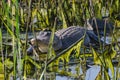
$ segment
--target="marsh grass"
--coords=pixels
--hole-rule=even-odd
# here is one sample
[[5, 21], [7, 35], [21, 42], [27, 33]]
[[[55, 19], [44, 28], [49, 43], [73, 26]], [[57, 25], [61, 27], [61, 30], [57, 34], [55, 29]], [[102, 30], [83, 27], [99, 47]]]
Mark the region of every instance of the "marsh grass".
[[[10, 80], [8, 79], [12, 78], [15, 80], [18, 78], [21, 80], [23, 79], [26, 80], [28, 77], [29, 72], [32, 68], [32, 66], [28, 63], [30, 63], [36, 68], [33, 70], [36, 70], [31, 77], [31, 78], [35, 77], [33, 78], [41, 80], [44, 78], [44, 80], [48, 78], [47, 77], [43, 77], [47, 72], [48, 66], [52, 71], [53, 69], [51, 68], [55, 65], [59, 65], [58, 66], [55, 71], [58, 73], [69, 76], [71, 76], [73, 75], [72, 74], [66, 71], [65, 73], [65, 68], [63, 65], [63, 69], [61, 72], [59, 69], [60, 62], [61, 60], [66, 67], [70, 61], [71, 56], [71, 52], [76, 49], [76, 54], [75, 52], [74, 58], [78, 59], [79, 63], [79, 67], [81, 64], [84, 73], [83, 75], [79, 75], [79, 74], [73, 76], [74, 77], [78, 77], [84, 76], [84, 77], [81, 78], [85, 79], [87, 68], [85, 67], [86, 65], [86, 61], [88, 58], [86, 54], [84, 53], [85, 51], [83, 51], [83, 56], [80, 56], [81, 52], [80, 48], [83, 47], [82, 42], [82, 40], [74, 45], [68, 49], [64, 51], [62, 51], [60, 55], [55, 55], [51, 45], [52, 45], [53, 40], [54, 36], [52, 35], [50, 40], [49, 49], [47, 56], [42, 64], [41, 62], [31, 58], [28, 54], [27, 56], [27, 51], [29, 37], [28, 33], [31, 32], [33, 33], [35, 38], [36, 31], [42, 30], [46, 28], [52, 30], [52, 34], [57, 30], [62, 28], [66, 28], [69, 26], [75, 25], [75, 26], [79, 25], [83, 26], [86, 22], [86, 19], [91, 17], [102, 18], [102, 14], [104, 14], [105, 13], [101, 13], [102, 8], [104, 7], [109, 10], [110, 20], [117, 22], [117, 26], [120, 26], [119, 23], [120, 23], [118, 20], [116, 21], [117, 17], [119, 16], [120, 8], [119, 0], [117, 0], [113, 2], [107, 1], [108, 2], [96, 0], [98, 1], [90, 0], [60, 0], [34, 0], [36, 1], [30, 0], [27, 1], [23, 0], [18, 1], [16, 0], [9, 0], [5, 1], [4, 0], [0, 1], [0, 31], [0, 61], [0, 66], [2, 66], [0, 69], [2, 74], [5, 73], [2, 76], [4, 80]], [[99, 73], [95, 80], [99, 80], [101, 79], [106, 80], [110, 80], [107, 69], [111, 68], [112, 74], [113, 79], [119, 79], [119, 77], [118, 76], [114, 77], [114, 72], [113, 65], [111, 61], [114, 56], [115, 58], [116, 51], [112, 48], [115, 46], [111, 45], [110, 48], [100, 47], [100, 51], [97, 51], [92, 48], [91, 48], [93, 55], [92, 57], [94, 58], [94, 63], [97, 64], [101, 65], [101, 68], [104, 72], [102, 76]], [[7, 49], [7, 45], [5, 48], [3, 44], [4, 43], [5, 43], [9, 40], [8, 38], [10, 34], [12, 46], [11, 44], [12, 49], [10, 50], [11, 52]], [[116, 38], [120, 36], [118, 35], [113, 35], [113, 41], [117, 42], [117, 47], [118, 51], [120, 50], [117, 39]], [[20, 37], [21, 37], [21, 32], [26, 32], [25, 36], [24, 41], [23, 43]], [[5, 42], [4, 40], [3, 42], [3, 33], [7, 33]], [[12, 59], [8, 57], [11, 53]], [[79, 70], [78, 66], [75, 70]], [[117, 69], [119, 69], [119, 62]], [[99, 52], [104, 54], [98, 54]], [[119, 76], [119, 72], [115, 72], [118, 74]], [[86, 50], [86, 48], [82, 49]], [[108, 50], [111, 49], [111, 51]]]

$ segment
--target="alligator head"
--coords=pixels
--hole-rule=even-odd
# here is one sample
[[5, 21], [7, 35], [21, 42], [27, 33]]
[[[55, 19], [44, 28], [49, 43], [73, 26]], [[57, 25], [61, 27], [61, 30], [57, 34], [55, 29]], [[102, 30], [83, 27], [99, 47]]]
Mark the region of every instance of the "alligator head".
[[[37, 48], [40, 52], [44, 53], [48, 52], [49, 46], [49, 44], [51, 33], [50, 31], [40, 31], [39, 35], [35, 38], [31, 39], [30, 42], [31, 45], [27, 50], [28, 53], [32, 53], [33, 52], [33, 48], [36, 49]], [[54, 36], [53, 44], [53, 48], [55, 51], [60, 49], [62, 47], [62, 43], [60, 39], [58, 39], [60, 38], [55, 35]]]

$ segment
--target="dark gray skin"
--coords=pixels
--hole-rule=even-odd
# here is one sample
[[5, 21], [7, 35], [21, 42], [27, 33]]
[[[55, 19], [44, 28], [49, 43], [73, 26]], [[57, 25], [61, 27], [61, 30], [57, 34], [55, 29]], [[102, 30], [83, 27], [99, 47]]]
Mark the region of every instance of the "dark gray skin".
[[[89, 18], [89, 23], [92, 27], [95, 34], [98, 35], [97, 30], [98, 27], [99, 33], [100, 36], [104, 36], [104, 30], [107, 37], [109, 35], [112, 34], [114, 27], [113, 23], [108, 20], [107, 18], [99, 19], [95, 18], [97, 19], [94, 18], [90, 19]], [[97, 27], [96, 25], [97, 23]], [[95, 20], [96, 20], [96, 21], [95, 22]], [[106, 28], [105, 29], [105, 27], [106, 27]]]
[[77, 26], [72, 26], [70, 27], [69, 27], [65, 29], [57, 30], [59, 31], [55, 32], [55, 35], [59, 37], [62, 42], [62, 46], [61, 49], [65, 49], [72, 45], [73, 44], [77, 41], [82, 37], [84, 36], [84, 33], [85, 35], [84, 41], [84, 45], [87, 45], [85, 46], [89, 45], [90, 41], [88, 34], [85, 34], [85, 33], [85, 29], [83, 27]]
[[[55, 32], [53, 43], [53, 47], [55, 51], [62, 50], [63, 50], [67, 48], [73, 44], [80, 39], [80, 38], [84, 36], [84, 33], [85, 34], [84, 42], [85, 47], [86, 46], [89, 46], [89, 44], [91, 41], [95, 41], [98, 42], [98, 38], [94, 33], [92, 30], [88, 30], [87, 29], [86, 34], [85, 33], [85, 29], [82, 27], [72, 26], [70, 27], [69, 27], [65, 29], [57, 30], [59, 31]], [[37, 37], [36, 39], [32, 39], [31, 42], [31, 44], [34, 46], [29, 47], [27, 51], [28, 53], [32, 53], [33, 52], [33, 48], [36, 46], [36, 42], [39, 49], [42, 53], [46, 53], [48, 50], [48, 45], [50, 37], [51, 32], [42, 31]]]

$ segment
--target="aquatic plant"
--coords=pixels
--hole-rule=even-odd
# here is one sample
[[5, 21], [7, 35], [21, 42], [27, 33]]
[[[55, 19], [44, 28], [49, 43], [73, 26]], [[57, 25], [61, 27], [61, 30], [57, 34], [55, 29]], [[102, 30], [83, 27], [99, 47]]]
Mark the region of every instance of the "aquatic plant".
[[[6, 80], [11, 78], [11, 77], [15, 80], [18, 78], [21, 80], [24, 78], [25, 80], [28, 78], [28, 74], [31, 75], [31, 78], [42, 79], [47, 71], [48, 70], [52, 71], [53, 70], [60, 74], [63, 74], [68, 76], [72, 76], [71, 72], [64, 72], [65, 67], [60, 72], [59, 67], [62, 61], [64, 67], [64, 65], [68, 66], [71, 57], [72, 58], [77, 59], [79, 64], [84, 67], [83, 71], [84, 73], [83, 78], [84, 80], [86, 70], [87, 70], [86, 66], [86, 62], [89, 57], [91, 57], [94, 59], [94, 63], [102, 66], [101, 69], [104, 68], [104, 77], [105, 78], [109, 80], [109, 76], [107, 70], [109, 67], [112, 72], [113, 79], [119, 79], [119, 77], [114, 75], [114, 71], [113, 67], [112, 60], [115, 56], [116, 52], [114, 48], [114, 45], [109, 46], [109, 48], [105, 47], [101, 47], [101, 49], [99, 50], [95, 50], [94, 48], [90, 48], [89, 50], [83, 46], [82, 43], [84, 39], [85, 38], [81, 39], [67, 49], [63, 51], [58, 55], [54, 55], [56, 54], [52, 48], [52, 42], [54, 37], [53, 34], [51, 37], [48, 54], [46, 55], [42, 55], [42, 54], [38, 56], [40, 59], [43, 58], [44, 62], [39, 60], [34, 59], [37, 57], [28, 55], [26, 50], [29, 45], [28, 42], [30, 34], [29, 36], [28, 32], [33, 33], [34, 37], [36, 36], [36, 32], [40, 30], [42, 30], [46, 28], [52, 30], [52, 34], [57, 30], [62, 28], [66, 28], [72, 25], [81, 25], [83, 26], [86, 22], [87, 18], [95, 17], [98, 18], [102, 18], [102, 16], [105, 16], [109, 14], [109, 17], [111, 21], [115, 22], [115, 26], [120, 26], [119, 15], [120, 17], [119, 11], [120, 13], [120, 1], [118, 0], [113, 1], [113, 0], [109, 1], [101, 0], [33, 0], [1, 0], [0, 3], [0, 76], [1, 76], [3, 77], [1, 78]], [[116, 47], [119, 52], [120, 49], [119, 44], [117, 39], [120, 35], [119, 34], [119, 30], [114, 29], [114, 34], [112, 34], [112, 43], [116, 43]], [[78, 75], [73, 75], [74, 78], [75, 77], [80, 77], [83, 75], [76, 74]], [[98, 79], [103, 78], [100, 74], [99, 74], [96, 79]], [[22, 36], [22, 32], [24, 32], [26, 36]], [[54, 65], [59, 65], [54, 69], [53, 67]], [[120, 63], [118, 63], [118, 67], [117, 67], [119, 70]], [[88, 53], [92, 53], [87, 55], [86, 51], [88, 50]], [[35, 67], [34, 70], [32, 70], [33, 65]], [[116, 72], [117, 76], [120, 72]], [[79, 70], [78, 66], [76, 70]], [[71, 53], [75, 53], [74, 55]], [[35, 69], [36, 72], [34, 72]]]

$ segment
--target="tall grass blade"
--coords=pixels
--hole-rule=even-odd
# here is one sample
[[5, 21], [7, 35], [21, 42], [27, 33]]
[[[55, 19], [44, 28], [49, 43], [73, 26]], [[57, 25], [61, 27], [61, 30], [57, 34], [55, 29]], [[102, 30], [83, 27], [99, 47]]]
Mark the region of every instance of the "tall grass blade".
[[2, 62], [0, 62], [0, 79], [4, 79], [5, 74], [4, 69], [4, 64], [3, 66], [4, 62], [4, 58], [3, 51], [2, 38], [2, 31], [0, 27], [0, 55], [2, 55]]
[[76, 9], [75, 8], [75, 0], [72, 0], [72, 6], [74, 13]]
[[63, 12], [64, 10], [63, 6], [62, 8], [63, 2], [63, 0], [61, 3], [61, 0], [57, 1], [60, 3], [58, 6], [59, 7], [62, 20], [63, 24], [62, 22], [63, 28], [67, 28], [67, 24], [65, 16], [65, 12]]
[[53, 45], [54, 35], [56, 24], [56, 19], [58, 18], [55, 18], [54, 25], [52, 31], [52, 32], [49, 43], [49, 48], [46, 59], [45, 63], [45, 67], [39, 79], [40, 80], [42, 80], [44, 74], [45, 74], [47, 66], [47, 63], [48, 59], [52, 57], [52, 53], [54, 55], [56, 54], [51, 52], [53, 52]]
[[62, 9], [61, 8], [61, 12], [63, 23], [63, 28], [67, 28], [67, 25], [64, 13]]
[[[53, 46], [52, 48], [53, 45], [54, 35], [55, 31], [56, 23], [57, 18], [55, 18], [54, 26], [53, 27], [52, 32], [49, 43], [49, 48], [48, 53], [48, 57], [49, 59], [52, 55]], [[54, 55], [55, 55], [55, 54], [54, 53]]]

